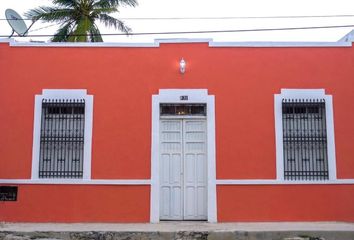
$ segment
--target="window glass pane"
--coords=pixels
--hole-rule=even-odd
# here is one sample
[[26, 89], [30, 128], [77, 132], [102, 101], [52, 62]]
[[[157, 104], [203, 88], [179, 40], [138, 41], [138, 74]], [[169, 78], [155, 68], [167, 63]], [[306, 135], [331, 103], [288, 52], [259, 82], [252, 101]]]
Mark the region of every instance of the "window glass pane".
[[189, 107], [186, 105], [176, 105], [176, 113], [174, 114], [179, 115], [189, 115]]
[[195, 105], [191, 107], [191, 114], [194, 115], [204, 115], [205, 117], [206, 113], [206, 106], [204, 105]]
[[182, 115], [197, 116], [206, 116], [206, 104], [161, 104], [160, 107], [160, 115], [163, 116], [178, 116]]
[[164, 105], [162, 106], [161, 107], [161, 115], [174, 115], [175, 113], [175, 106], [171, 105]]

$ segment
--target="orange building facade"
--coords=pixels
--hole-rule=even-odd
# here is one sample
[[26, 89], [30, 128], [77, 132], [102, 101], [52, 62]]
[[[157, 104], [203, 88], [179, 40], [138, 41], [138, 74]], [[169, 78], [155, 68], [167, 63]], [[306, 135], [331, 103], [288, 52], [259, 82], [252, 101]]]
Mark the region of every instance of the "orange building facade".
[[[11, 222], [157, 222], [165, 220], [197, 220], [213, 222], [284, 221], [354, 221], [354, 110], [354, 50], [350, 41], [330, 43], [218, 43], [206, 40], [163, 40], [148, 44], [72, 44], [0, 42], [0, 102], [1, 106], [0, 117], [0, 221]], [[185, 62], [185, 71], [179, 66], [182, 58]]]

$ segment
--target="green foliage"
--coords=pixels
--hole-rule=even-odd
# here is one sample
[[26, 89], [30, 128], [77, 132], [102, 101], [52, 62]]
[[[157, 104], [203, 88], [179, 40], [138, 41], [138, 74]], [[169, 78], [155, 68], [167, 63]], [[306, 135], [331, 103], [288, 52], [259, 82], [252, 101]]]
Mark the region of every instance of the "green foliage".
[[102, 37], [98, 28], [94, 21], [98, 20], [107, 27], [112, 27], [127, 34], [132, 30], [121, 21], [109, 15], [109, 14], [118, 12], [118, 7], [123, 6], [129, 6], [133, 7], [137, 6], [137, 0], [52, 0], [53, 6], [43, 6], [33, 9], [32, 9], [25, 13], [25, 16], [34, 20], [40, 20], [48, 22], [56, 22], [61, 25], [51, 40], [54, 42], [103, 42]]

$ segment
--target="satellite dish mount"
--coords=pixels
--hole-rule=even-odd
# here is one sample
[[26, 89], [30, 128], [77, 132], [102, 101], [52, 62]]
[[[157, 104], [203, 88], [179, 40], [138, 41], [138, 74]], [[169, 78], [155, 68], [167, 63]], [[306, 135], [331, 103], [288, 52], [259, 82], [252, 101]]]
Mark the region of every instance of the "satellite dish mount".
[[26, 24], [20, 15], [15, 11], [11, 9], [6, 9], [5, 14], [7, 20], [9, 24], [12, 29], [12, 32], [10, 36], [8, 37], [10, 38], [14, 35], [15, 31], [19, 36], [23, 37], [26, 36], [26, 35], [35, 22], [34, 20], [28, 29]]

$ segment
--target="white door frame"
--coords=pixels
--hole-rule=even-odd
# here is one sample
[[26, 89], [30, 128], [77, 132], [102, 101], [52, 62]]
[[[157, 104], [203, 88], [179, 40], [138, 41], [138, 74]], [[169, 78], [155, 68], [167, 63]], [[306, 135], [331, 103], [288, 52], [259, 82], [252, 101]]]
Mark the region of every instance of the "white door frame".
[[159, 142], [160, 108], [160, 103], [202, 103], [207, 105], [207, 150], [208, 182], [207, 180], [208, 188], [208, 193], [207, 202], [208, 208], [207, 212], [208, 216], [207, 218], [208, 222], [217, 222], [216, 185], [215, 134], [215, 100], [214, 95], [208, 95], [207, 89], [160, 89], [158, 95], [152, 95], [152, 135], [151, 158], [151, 183], [150, 206], [150, 223], [158, 223], [160, 220], [160, 198], [159, 159]]

